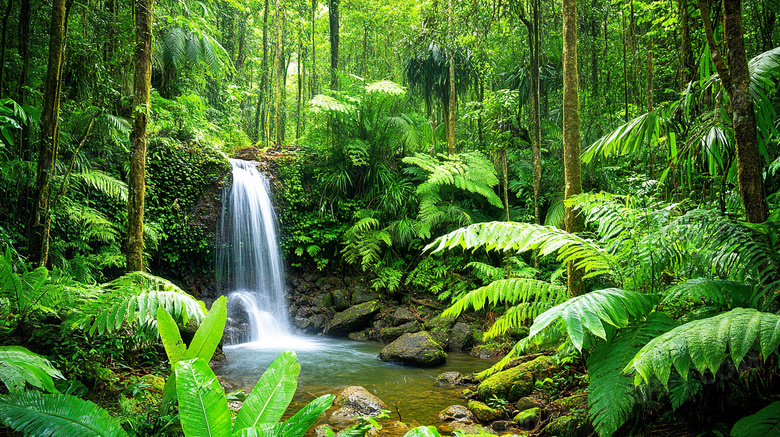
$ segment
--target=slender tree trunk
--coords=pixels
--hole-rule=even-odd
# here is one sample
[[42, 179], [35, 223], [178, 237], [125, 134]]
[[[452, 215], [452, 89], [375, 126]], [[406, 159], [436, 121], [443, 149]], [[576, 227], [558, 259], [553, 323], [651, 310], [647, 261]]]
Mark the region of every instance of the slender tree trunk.
[[275, 18], [276, 24], [276, 43], [275, 56], [276, 78], [276, 109], [275, 125], [276, 137], [276, 146], [279, 147], [282, 145], [281, 120], [282, 115], [281, 110], [281, 105], [282, 101], [281, 97], [282, 85], [282, 64], [283, 60], [282, 49], [281, 24], [280, 7], [281, 0], [276, 0]]
[[146, 139], [146, 130], [148, 119], [151, 82], [151, 54], [152, 44], [153, 0], [135, 0], [134, 98], [133, 107], [134, 126], [131, 135], [131, 166], [128, 187], [127, 251], [127, 271], [144, 271], [143, 247], [143, 230], [145, 187]]
[[4, 82], [4, 71], [5, 57], [7, 38], [7, 29], [8, 19], [10, 15], [11, 11], [13, 7], [13, 0], [7, 0], [7, 6], [2, 21], [2, 26], [0, 40], [0, 96], [4, 95], [3, 90], [5, 89]]
[[310, 78], [311, 82], [310, 89], [311, 98], [315, 97], [317, 90], [316, 60], [316, 41], [315, 24], [316, 12], [318, 5], [318, 0], [312, 0], [311, 19], [311, 42], [312, 52], [311, 63], [312, 65]]
[[303, 50], [303, 41], [302, 36], [299, 36], [297, 71], [297, 85], [296, 108], [296, 145], [300, 135], [301, 117], [302, 88], [304, 83], [303, 78], [303, 58], [302, 54]]
[[[578, 94], [577, 44], [576, 28], [577, 22], [577, 13], [576, 0], [563, 0], [563, 124], [564, 148], [565, 197], [569, 198], [581, 193], [580, 150], [580, 124]], [[568, 271], [568, 288], [571, 295], [579, 295], [583, 292], [582, 278], [583, 274], [581, 270], [575, 268], [574, 262], [570, 262], [567, 267]], [[571, 233], [582, 232], [584, 225], [584, 219], [579, 212], [570, 207], [566, 207], [565, 218], [566, 230]]]
[[245, 46], [246, 32], [247, 22], [249, 18], [249, 12], [246, 15], [242, 17], [239, 28], [239, 40], [238, 51], [235, 63], [235, 69], [240, 76], [244, 63], [245, 59]]
[[623, 74], [624, 96], [624, 102], [625, 122], [628, 122], [629, 118], [629, 97], [628, 84], [629, 80], [628, 76], [627, 55], [627, 48], [628, 42], [626, 26], [625, 12], [621, 10], [621, 14], [623, 37]]
[[264, 128], [260, 126], [262, 120], [266, 120], [263, 116], [263, 104], [268, 81], [268, 24], [267, 26], [268, 18], [269, 0], [265, 0], [263, 16], [263, 54], [261, 66], [261, 71], [262, 71], [260, 88], [258, 93], [258, 97], [254, 125], [257, 132], [255, 136], [256, 141], [259, 142], [264, 137], [267, 145], [267, 139], [264, 134]]
[[694, 67], [695, 69], [693, 51], [691, 45], [689, 0], [679, 0], [681, 40], [680, 53], [680, 69], [681, 89], [685, 89], [688, 83], [693, 79]]
[[533, 165], [534, 213], [535, 223], [541, 224], [541, 217], [540, 204], [542, 171], [541, 158], [541, 141], [539, 95], [540, 82], [539, 73], [540, 46], [539, 29], [540, 22], [539, 15], [539, 0], [533, 0], [533, 50], [531, 58], [531, 106], [532, 128], [533, 144], [532, 142]]
[[29, 228], [28, 251], [31, 259], [36, 259], [39, 266], [45, 266], [48, 262], [51, 221], [50, 209], [51, 181], [55, 168], [57, 152], [57, 137], [59, 126], [59, 90], [65, 35], [66, 4], [65, 0], [55, 0], [52, 5], [52, 16], [50, 24], [49, 43], [49, 50], [43, 100], [44, 104], [41, 119], [41, 127], [37, 168], [35, 200], [35, 210]]
[[[447, 132], [448, 152], [451, 156], [456, 153], [455, 131], [455, 113], [457, 106], [457, 98], [455, 82], [455, 72], [454, 47], [450, 45], [449, 50], [449, 96], [447, 119]], [[449, 0], [448, 11], [448, 29], [450, 44], [453, 42], [453, 34], [452, 23], [454, 11], [453, 12], [452, 0]]]
[[775, 47], [773, 40], [773, 36], [776, 20], [776, 14], [768, 5], [766, 1], [760, 1], [756, 3], [762, 3], [762, 14], [759, 20], [761, 31], [762, 51], [768, 51]]
[[337, 91], [339, 87], [338, 82], [339, 45], [339, 6], [340, 0], [329, 0], [329, 20], [330, 38], [331, 60], [331, 89]]
[[[22, 105], [26, 104], [26, 97], [25, 86], [27, 86], [27, 78], [29, 67], [30, 29], [30, 0], [22, 0], [20, 4], [20, 13], [18, 34], [19, 40], [19, 55], [22, 62], [17, 93], [18, 103]], [[29, 136], [30, 138], [30, 128], [29, 123], [22, 124], [21, 135], [19, 143], [19, 152], [18, 156], [25, 161], [29, 160], [31, 154]]]

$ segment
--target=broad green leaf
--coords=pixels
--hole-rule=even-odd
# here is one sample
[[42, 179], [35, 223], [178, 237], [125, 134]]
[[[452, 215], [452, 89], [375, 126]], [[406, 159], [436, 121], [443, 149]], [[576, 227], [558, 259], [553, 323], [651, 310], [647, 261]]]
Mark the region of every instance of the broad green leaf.
[[181, 361], [174, 367], [176, 379], [176, 389], [179, 402], [179, 414], [183, 431], [187, 436], [210, 437], [226, 437], [231, 435], [231, 419], [224, 393], [215, 375], [205, 360], [198, 358]]
[[289, 419], [283, 423], [283, 429], [284, 437], [293, 437], [302, 436], [327, 409], [331, 406], [335, 396], [333, 395], [323, 395], [313, 400]]
[[182, 359], [186, 360], [194, 358], [200, 358], [206, 361], [210, 361], [222, 337], [226, 323], [227, 316], [226, 303], [227, 298], [223, 295], [213, 303], [211, 309], [196, 332], [189, 346]]
[[436, 428], [432, 426], [421, 426], [411, 430], [404, 435], [404, 437], [441, 437]]
[[766, 437], [776, 437], [780, 436], [780, 401], [776, 401], [754, 414], [740, 419], [733, 427], [730, 435], [733, 437], [753, 437], [757, 436]]
[[287, 408], [296, 390], [300, 367], [295, 353], [291, 351], [286, 351], [279, 355], [263, 374], [244, 403], [236, 419], [234, 427], [235, 432], [244, 428], [252, 428], [264, 423], [275, 423], [279, 421]]
[[157, 316], [158, 330], [170, 364], [173, 365], [183, 358], [186, 350], [186, 346], [183, 342], [177, 324], [166, 310], [162, 307], [158, 307]]

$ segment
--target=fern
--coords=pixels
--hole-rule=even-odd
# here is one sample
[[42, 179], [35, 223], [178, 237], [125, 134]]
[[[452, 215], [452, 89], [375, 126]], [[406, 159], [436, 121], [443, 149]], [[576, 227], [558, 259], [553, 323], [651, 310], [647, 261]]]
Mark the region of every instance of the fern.
[[127, 435], [120, 425], [118, 421], [107, 412], [91, 402], [80, 399], [74, 396], [56, 394], [47, 396], [37, 392], [25, 392], [0, 397], [0, 419], [4, 425], [30, 437], [126, 437]]
[[733, 427], [730, 434], [733, 437], [752, 437], [756, 436], [773, 437], [780, 435], [780, 401], [776, 401], [754, 414], [740, 419]]
[[695, 278], [676, 285], [665, 291], [665, 296], [661, 302], [662, 306], [669, 305], [702, 303], [719, 308], [750, 307], [753, 294], [753, 288], [743, 283], [725, 280], [716, 280], [704, 278]]
[[405, 89], [401, 86], [394, 82], [387, 80], [384, 80], [367, 85], [365, 89], [366, 93], [371, 94], [382, 94], [396, 96], [401, 96], [405, 94]]
[[624, 372], [636, 372], [636, 384], [649, 384], [656, 379], [666, 386], [673, 368], [686, 380], [691, 368], [701, 373], [706, 370], [716, 373], [724, 359], [729, 355], [736, 368], [750, 350], [755, 348], [759, 349], [764, 359], [775, 352], [780, 342], [780, 315], [761, 312], [753, 309], [738, 308], [728, 312], [709, 318], [686, 323], [652, 340], [642, 348], [625, 368]]
[[553, 227], [525, 223], [507, 222], [491, 222], [474, 224], [457, 230], [438, 238], [423, 249], [435, 253], [445, 249], [460, 247], [467, 249], [483, 248], [487, 250], [510, 251], [518, 253], [537, 249], [542, 256], [558, 251], [558, 259], [563, 263], [574, 262], [577, 267], [587, 272], [585, 278], [600, 275], [614, 275], [618, 270], [618, 262], [614, 256], [595, 242]]
[[133, 272], [102, 286], [106, 293], [99, 293], [85, 302], [84, 307], [75, 315], [77, 323], [82, 325], [89, 331], [90, 335], [107, 333], [117, 330], [124, 326], [140, 326], [150, 324], [154, 319], [158, 307], [162, 307], [184, 326], [190, 318], [199, 324], [203, 319], [205, 311], [203, 304], [195, 299], [167, 280], [142, 272]]
[[372, 216], [374, 212], [370, 210], [363, 210], [356, 213], [356, 218], [360, 218], [345, 234], [346, 243], [342, 253], [345, 261], [349, 264], [360, 264], [364, 272], [374, 266], [380, 261], [380, 257], [382, 250], [382, 243], [388, 246], [392, 244], [390, 234], [387, 230], [379, 228], [380, 222]]
[[611, 436], [631, 415], [639, 397], [634, 388], [633, 379], [622, 371], [635, 354], [651, 339], [672, 329], [675, 325], [674, 321], [668, 316], [662, 313], [653, 312], [649, 314], [646, 320], [621, 329], [611, 341], [599, 342], [587, 360], [587, 368], [590, 381], [588, 398], [589, 410], [594, 427], [600, 436]]
[[21, 392], [26, 388], [26, 384], [39, 389], [44, 389], [50, 392], [57, 392], [52, 378], [64, 379], [63, 375], [45, 358], [31, 352], [26, 348], [18, 346], [0, 346], [0, 379], [11, 393]]
[[92, 170], [88, 172], [73, 173], [70, 176], [74, 181], [81, 184], [86, 188], [90, 188], [117, 202], [127, 203], [128, 189], [126, 182], [119, 180], [108, 174], [102, 171], [96, 170]]
[[546, 311], [535, 318], [534, 322], [529, 331], [529, 339], [545, 329], [556, 320], [561, 319], [572, 342], [576, 349], [581, 351], [588, 332], [603, 339], [607, 339], [607, 333], [604, 323], [615, 328], [624, 328], [633, 320], [641, 319], [652, 310], [657, 300], [657, 296], [619, 289], [605, 289], [591, 292], [587, 294], [575, 297]]

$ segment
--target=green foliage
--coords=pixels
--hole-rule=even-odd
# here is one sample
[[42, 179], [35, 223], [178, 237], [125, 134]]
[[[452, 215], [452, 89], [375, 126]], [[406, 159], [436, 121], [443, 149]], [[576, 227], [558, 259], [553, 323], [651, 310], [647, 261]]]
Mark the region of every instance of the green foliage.
[[361, 210], [356, 213], [355, 218], [359, 220], [344, 234], [345, 246], [342, 252], [344, 261], [349, 264], [359, 264], [364, 272], [379, 263], [382, 248], [380, 244], [384, 243], [387, 247], [392, 245], [390, 234], [387, 230], [379, 228], [380, 223], [377, 219], [373, 217], [374, 212], [370, 210]]
[[676, 285], [666, 290], [661, 305], [691, 305], [702, 304], [722, 309], [741, 307], [752, 307], [751, 299], [754, 294], [753, 288], [741, 282], [703, 278], [695, 278]]
[[435, 427], [431, 426], [421, 426], [413, 429], [406, 433], [403, 437], [440, 437], [440, 435]]
[[635, 408], [643, 399], [640, 392], [634, 389], [633, 378], [623, 373], [625, 367], [639, 350], [653, 338], [670, 330], [676, 325], [667, 314], [652, 312], [645, 321], [640, 321], [618, 331], [617, 335], [609, 341], [598, 342], [587, 360], [587, 366], [590, 383], [588, 398], [590, 415], [595, 429], [600, 436], [611, 436], [633, 413]]
[[187, 435], [193, 436], [200, 435], [212, 437], [217, 436], [230, 436], [232, 427], [230, 415], [223, 391], [216, 377], [206, 361], [196, 358], [196, 359], [179, 362], [175, 367], [177, 396], [179, 400], [179, 413], [183, 431]]
[[127, 435], [117, 420], [110, 415], [107, 411], [88, 401], [82, 400], [74, 396], [57, 394], [44, 395], [38, 392], [22, 392], [0, 397], [0, 418], [3, 424], [30, 437], [126, 437]]
[[780, 401], [776, 401], [754, 414], [740, 419], [733, 427], [730, 433], [731, 437], [745, 437], [756, 436], [775, 437], [780, 435]]
[[706, 370], [715, 373], [728, 356], [737, 368], [747, 353], [754, 349], [758, 349], [764, 359], [776, 351], [780, 341], [780, 315], [761, 312], [754, 309], [737, 308], [713, 317], [689, 322], [653, 339], [642, 348], [625, 368], [625, 372], [636, 372], [636, 384], [648, 384], [656, 380], [667, 386], [672, 368], [686, 381], [691, 368], [701, 373]]
[[18, 346], [0, 346], [0, 380], [11, 393], [18, 393], [24, 391], [27, 385], [53, 393], [58, 393], [52, 378], [64, 379], [63, 375], [45, 358], [31, 352], [26, 348]]

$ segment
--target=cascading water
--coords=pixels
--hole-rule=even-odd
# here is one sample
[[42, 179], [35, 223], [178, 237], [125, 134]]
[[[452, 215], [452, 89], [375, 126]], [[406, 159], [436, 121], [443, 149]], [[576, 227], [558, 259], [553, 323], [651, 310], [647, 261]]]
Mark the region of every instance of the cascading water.
[[[276, 237], [276, 218], [269, 194], [269, 180], [256, 169], [256, 162], [231, 159], [233, 181], [232, 186], [223, 190], [223, 202], [222, 215], [217, 232], [217, 282], [220, 293], [228, 295], [228, 308], [229, 326], [234, 330], [228, 339], [231, 343], [257, 342], [274, 343], [287, 336], [289, 328], [284, 285], [284, 271]], [[235, 328], [247, 324], [246, 329]]]

